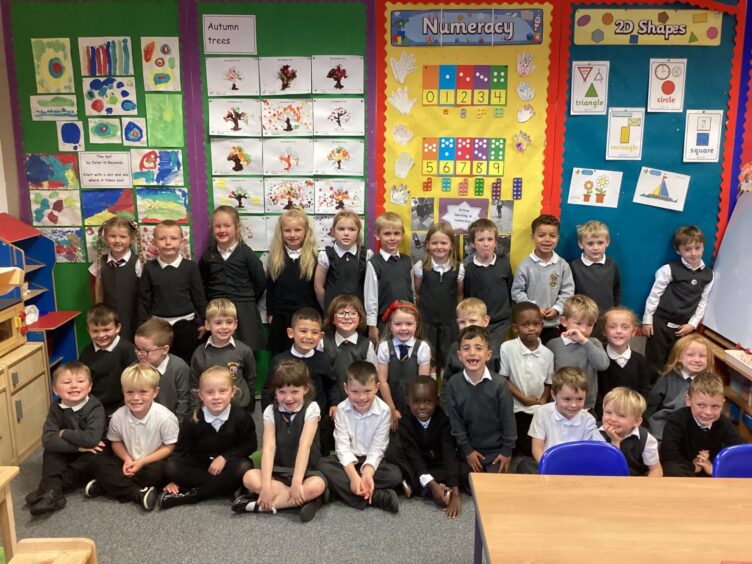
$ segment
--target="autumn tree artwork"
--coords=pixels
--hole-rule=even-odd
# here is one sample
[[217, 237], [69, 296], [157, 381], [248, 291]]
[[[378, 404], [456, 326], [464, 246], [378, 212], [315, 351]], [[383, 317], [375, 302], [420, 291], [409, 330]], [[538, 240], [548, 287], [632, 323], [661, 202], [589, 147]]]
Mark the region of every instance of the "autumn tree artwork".
[[228, 193], [228, 197], [236, 201], [237, 205], [236, 206], [237, 209], [245, 209], [244, 200], [249, 197], [248, 193], [245, 189], [241, 188], [237, 188]]
[[338, 64], [336, 67], [332, 68], [328, 71], [327, 78], [333, 79], [335, 82], [334, 88], [339, 89], [343, 89], [344, 87], [341, 81], [348, 76], [345, 68]]
[[238, 107], [231, 107], [227, 112], [223, 118], [224, 122], [232, 122], [233, 126], [231, 129], [233, 131], [240, 131], [240, 123], [248, 124], [248, 118], [247, 113], [243, 111]]
[[352, 118], [351, 114], [347, 108], [340, 106], [336, 106], [330, 113], [327, 118], [330, 122], [336, 123], [337, 126], [341, 128], [345, 124], [350, 122]]
[[297, 78], [297, 71], [289, 65], [283, 65], [279, 70], [277, 75], [281, 83], [281, 90], [287, 90], [291, 85], [294, 79]]
[[251, 164], [251, 158], [242, 147], [237, 145], [232, 147], [227, 157], [227, 160], [233, 162], [233, 166], [232, 170], [236, 172], [240, 172], [242, 171]]
[[342, 163], [350, 160], [351, 156], [350, 152], [346, 148], [342, 146], [337, 146], [330, 151], [327, 155], [327, 160], [335, 164], [338, 171], [342, 169]]
[[226, 71], [224, 75], [224, 79], [231, 84], [231, 90], [235, 91], [239, 90], [237, 83], [243, 80], [243, 76], [237, 69], [235, 66], [230, 66]]
[[288, 210], [294, 207], [299, 207], [305, 209], [310, 208], [313, 204], [313, 181], [308, 179], [288, 180], [283, 180], [273, 185], [269, 190], [267, 194], [269, 201], [276, 206], [281, 206], [282, 209]]

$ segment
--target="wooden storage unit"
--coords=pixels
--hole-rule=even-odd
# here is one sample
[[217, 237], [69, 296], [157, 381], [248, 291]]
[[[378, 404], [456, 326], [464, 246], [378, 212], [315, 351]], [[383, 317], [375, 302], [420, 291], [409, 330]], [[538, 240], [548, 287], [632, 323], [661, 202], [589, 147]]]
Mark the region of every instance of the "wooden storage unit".
[[10, 413], [8, 407], [8, 394], [3, 379], [0, 377], [0, 466], [6, 466], [12, 464], [15, 459], [12, 439]]

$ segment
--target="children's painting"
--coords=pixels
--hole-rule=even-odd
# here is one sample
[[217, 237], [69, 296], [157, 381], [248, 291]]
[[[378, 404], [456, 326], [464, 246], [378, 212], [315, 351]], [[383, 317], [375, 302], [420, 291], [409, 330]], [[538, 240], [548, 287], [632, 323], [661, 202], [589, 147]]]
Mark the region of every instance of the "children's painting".
[[31, 42], [37, 89], [39, 94], [54, 93], [75, 93], [69, 38], [32, 38]]
[[241, 214], [264, 213], [264, 186], [262, 178], [247, 178], [213, 177], [213, 200], [215, 209], [219, 206], [225, 205], [234, 207]]
[[133, 191], [130, 189], [103, 189], [99, 190], [85, 190], [81, 191], [81, 195], [83, 215], [83, 223], [87, 226], [96, 226], [102, 224], [115, 215], [123, 215], [131, 218], [135, 217], [134, 210]]
[[183, 110], [182, 103], [182, 96], [177, 94], [160, 93], [162, 94], [147, 94], [145, 98], [149, 145], [156, 147], [182, 147], [184, 143]]
[[58, 147], [60, 151], [81, 151], [85, 150], [85, 145], [83, 137], [83, 126], [81, 121], [56, 121], [58, 140]]
[[168, 186], [184, 186], [181, 150], [151, 149], [131, 149], [131, 164], [133, 184], [137, 186], [151, 185]]
[[41, 228], [42, 234], [53, 241], [57, 263], [78, 263], [85, 262], [83, 229], [79, 227], [65, 228], [59, 228]]
[[246, 137], [251, 136], [261, 136], [261, 106], [259, 101], [254, 99], [224, 98], [213, 98], [208, 101], [209, 115], [209, 135]]
[[[156, 246], [153, 233], [157, 225], [149, 224], [139, 224], [139, 233], [144, 254], [145, 260], [152, 260], [157, 258], [158, 254], [158, 250]], [[181, 254], [183, 258], [190, 259], [190, 227], [185, 226], [181, 226], [184, 238], [181, 248]]]
[[268, 236], [267, 227], [268, 219], [273, 219], [263, 216], [243, 216], [241, 219], [241, 233], [244, 243], [255, 251], [264, 251], [269, 249], [270, 238]]
[[291, 99], [262, 99], [262, 127], [264, 136], [286, 136], [290, 137], [301, 136], [309, 136], [313, 134], [313, 117], [311, 100]]
[[93, 262], [97, 259], [99, 250], [97, 249], [99, 233], [99, 227], [84, 227], [84, 233], [86, 246], [87, 260], [89, 262]]
[[352, 176], [362, 176], [364, 168], [364, 144], [362, 140], [356, 139], [316, 139], [314, 145], [314, 174]]
[[33, 224], [39, 226], [78, 226], [82, 225], [81, 207], [79, 199], [79, 190], [58, 190], [46, 191], [30, 190], [29, 194], [32, 220]]
[[632, 202], [640, 204], [662, 208], [679, 212], [683, 211], [690, 180], [690, 176], [662, 170], [642, 167]]
[[313, 56], [311, 65], [312, 83], [312, 90], [314, 94], [363, 94], [364, 83], [363, 56]]
[[254, 57], [239, 57], [235, 58], [211, 57], [206, 59], [206, 76], [208, 96], [259, 96], [259, 74], [258, 59]]
[[315, 98], [313, 102], [313, 112], [314, 134], [318, 136], [335, 136], [342, 135], [363, 136], [365, 132], [365, 123], [364, 102], [363, 98], [346, 98], [342, 99], [326, 98]]
[[293, 139], [273, 139], [263, 139], [263, 171], [265, 175], [309, 175], [313, 174], [314, 143], [312, 139], [297, 138]]
[[263, 172], [262, 163], [262, 143], [260, 139], [247, 138], [217, 139], [210, 139], [211, 148], [212, 175], [222, 176], [259, 175]]
[[147, 147], [146, 119], [142, 118], [132, 118], [121, 118], [121, 123], [123, 146]]
[[187, 190], [183, 188], [176, 189], [142, 188], [136, 190], [137, 211], [140, 223], [158, 223], [165, 220], [173, 220], [181, 224], [188, 224], [188, 197]]
[[134, 77], [125, 77], [110, 76], [101, 78], [83, 78], [83, 88], [85, 104], [85, 111], [87, 116], [136, 115], [138, 110], [137, 104]]
[[332, 225], [334, 216], [328, 215], [317, 215], [313, 217], [314, 229], [316, 236], [318, 249], [323, 249], [327, 246], [331, 246], [335, 243], [332, 233]]
[[360, 215], [364, 214], [364, 194], [365, 186], [363, 181], [359, 179], [335, 178], [328, 179], [317, 179], [315, 182], [315, 212], [318, 214], [335, 214], [342, 210], [350, 210]]
[[171, 91], [176, 92], [181, 90], [179, 44], [179, 37], [141, 37], [141, 59], [143, 74], [145, 91]]
[[278, 95], [311, 94], [311, 59], [307, 57], [289, 57], [285, 58], [275, 57], [261, 57], [259, 62], [260, 95]]
[[132, 45], [129, 37], [80, 37], [78, 41], [82, 76], [100, 76], [105, 77], [117, 75], [133, 75], [133, 68]]
[[307, 178], [264, 178], [265, 198], [265, 209], [267, 213], [280, 213], [295, 207], [301, 208], [308, 213], [313, 213], [314, 209], [314, 183], [313, 179]]
[[122, 139], [121, 130], [121, 121], [117, 118], [96, 118], [88, 120], [87, 128], [89, 136], [89, 142], [92, 144], [120, 144]]
[[78, 163], [76, 154], [57, 153], [59, 154], [26, 154], [25, 173], [29, 189], [48, 190], [77, 190], [79, 186]]
[[77, 100], [75, 95], [44, 95], [30, 96], [30, 108], [31, 116], [33, 121], [43, 121], [74, 120], [78, 118]]
[[622, 179], [622, 172], [615, 171], [581, 168], [574, 168], [570, 183], [568, 200], [569, 204], [616, 208], [618, 205]]

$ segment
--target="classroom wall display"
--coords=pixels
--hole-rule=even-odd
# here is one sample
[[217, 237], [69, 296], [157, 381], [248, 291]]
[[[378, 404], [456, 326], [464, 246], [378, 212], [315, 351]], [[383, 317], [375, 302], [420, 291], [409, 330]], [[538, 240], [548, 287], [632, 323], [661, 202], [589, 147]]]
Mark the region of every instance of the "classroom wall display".
[[141, 37], [141, 60], [144, 84], [144, 90], [149, 91], [181, 91], [179, 44], [178, 37]]
[[85, 101], [86, 115], [92, 116], [101, 115], [136, 115], [138, 110], [135, 94], [135, 82], [133, 77], [120, 77], [108, 76], [101, 78], [84, 78], [82, 83]]
[[121, 127], [123, 138], [123, 146], [129, 146], [143, 147], [147, 146], [146, 120], [143, 118], [121, 118]]
[[258, 59], [254, 57], [238, 57], [234, 58], [214, 57], [207, 57], [205, 61], [206, 87], [208, 96], [257, 96], [259, 92], [259, 80]]
[[718, 162], [720, 155], [721, 133], [723, 125], [723, 110], [687, 110], [686, 117], [683, 162]]
[[67, 190], [73, 190], [79, 188], [78, 160], [75, 154], [65, 153], [57, 153], [53, 154], [27, 154], [25, 161], [25, 176], [29, 189]]
[[32, 38], [31, 42], [36, 80], [37, 92], [41, 94], [50, 93], [75, 93], [73, 78], [72, 62], [70, 50], [70, 42], [68, 38]]
[[311, 94], [311, 57], [259, 57], [259, 66], [260, 94], [265, 95], [288, 95]]
[[647, 112], [683, 112], [685, 82], [687, 71], [687, 59], [651, 59], [649, 81]]
[[189, 224], [189, 217], [188, 194], [184, 188], [173, 189], [155, 188], [138, 188], [136, 192], [136, 197], [138, 216], [142, 223], [157, 223], [167, 220], [175, 221], [180, 224]]
[[296, 178], [287, 177], [283, 178], [264, 178], [265, 204], [265, 210], [269, 212], [274, 212], [281, 213], [294, 207], [299, 208], [308, 213], [313, 213], [314, 209], [314, 182], [312, 178]]
[[210, 150], [213, 175], [262, 175], [262, 157], [263, 153], [260, 139], [242, 138], [225, 139], [213, 138], [210, 145]]
[[315, 136], [363, 136], [365, 132], [365, 104], [363, 98], [318, 98], [313, 100], [313, 124]]
[[81, 263], [85, 261], [85, 250], [83, 233], [83, 229], [78, 227], [57, 227], [53, 228], [40, 228], [42, 234], [54, 242], [54, 247], [57, 263]]
[[182, 96], [178, 94], [171, 94], [162, 93], [145, 95], [146, 107], [146, 114], [149, 141], [153, 147], [180, 147], [184, 145], [184, 129]]
[[94, 144], [105, 144], [118, 143], [121, 137], [121, 124], [120, 119], [114, 118], [96, 118], [87, 120], [87, 130], [89, 138], [89, 143]]
[[608, 108], [608, 93], [609, 61], [572, 61], [570, 104], [570, 115], [602, 115], [606, 113]]
[[572, 204], [616, 208], [618, 204], [622, 178], [622, 173], [617, 171], [575, 168], [572, 172], [567, 203]]
[[32, 121], [50, 121], [76, 119], [78, 116], [76, 96], [64, 95], [41, 95], [37, 96], [29, 96], [29, 101]]
[[317, 94], [362, 94], [364, 85], [363, 56], [330, 56], [314, 55], [311, 59], [311, 75], [312, 93]]
[[335, 214], [342, 210], [349, 210], [362, 216], [365, 212], [365, 185], [362, 179], [340, 178], [327, 178], [315, 180], [315, 213], [320, 214]]
[[242, 235], [244, 243], [255, 251], [264, 251], [268, 250], [271, 239], [268, 230], [268, 218], [263, 216], [241, 216]]
[[295, 99], [271, 98], [261, 100], [262, 117], [261, 123], [264, 136], [286, 136], [290, 137], [309, 136], [313, 135], [313, 105], [310, 99]]
[[258, 100], [251, 99], [221, 98], [209, 99], [209, 135], [247, 137], [261, 135], [261, 105]]
[[108, 189], [101, 190], [85, 190], [81, 191], [81, 204], [84, 226], [96, 226], [101, 225], [115, 215], [122, 215], [131, 218], [135, 218], [133, 192], [131, 189], [116, 190]]
[[134, 74], [132, 59], [132, 49], [130, 37], [79, 37], [78, 42], [82, 76], [97, 76], [130, 75]]
[[264, 214], [264, 180], [261, 178], [245, 178], [215, 177], [213, 180], [213, 207], [228, 205], [234, 207], [240, 215], [247, 214]]
[[639, 176], [633, 198], [633, 202], [680, 212], [683, 210], [690, 182], [689, 176], [662, 170], [643, 167]]
[[30, 190], [29, 195], [31, 207], [32, 223], [37, 226], [73, 226], [82, 224], [81, 207], [78, 190], [60, 190], [44, 191]]
[[165, 186], [184, 186], [184, 179], [182, 161], [182, 154], [180, 150], [149, 149], [132, 149], [130, 158], [134, 186], [154, 185]]
[[85, 144], [84, 139], [83, 126], [81, 121], [57, 121], [56, 124], [58, 136], [58, 149], [61, 151], [81, 151], [85, 150]]

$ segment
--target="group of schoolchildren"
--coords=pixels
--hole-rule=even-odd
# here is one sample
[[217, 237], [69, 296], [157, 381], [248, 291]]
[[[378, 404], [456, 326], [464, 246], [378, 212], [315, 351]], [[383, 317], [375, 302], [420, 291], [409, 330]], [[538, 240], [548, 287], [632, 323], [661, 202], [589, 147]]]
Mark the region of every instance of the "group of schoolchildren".
[[[332, 227], [333, 245], [318, 253], [311, 222], [303, 211], [291, 208], [279, 217], [265, 271], [255, 253], [241, 241], [238, 211], [223, 205], [212, 214], [213, 246], [195, 263], [182, 257], [183, 233], [179, 224], [165, 220], [153, 230], [159, 257], [144, 263], [134, 223], [116, 215], [99, 230], [100, 258], [92, 266], [98, 303], [86, 315], [91, 342], [76, 361], [57, 367], [52, 383], [56, 395], [43, 431], [43, 475], [38, 488], [25, 497], [34, 516], [64, 508], [66, 492], [85, 483], [85, 494], [136, 502], [149, 511], [230, 495], [234, 512], [267, 512], [298, 507], [301, 521], [311, 521], [323, 503], [335, 497], [358, 509], [374, 506], [393, 513], [400, 511], [397, 491], [432, 498], [448, 518], [460, 515], [460, 491], [469, 491], [469, 472], [507, 472], [515, 455], [514, 471], [534, 474], [545, 451], [554, 445], [579, 440], [606, 441], [623, 451], [632, 475], [712, 476], [712, 461], [721, 448], [742, 442], [733, 425], [722, 414], [724, 385], [713, 372], [711, 345], [695, 331], [702, 318], [713, 275], [702, 261], [704, 235], [693, 225], [676, 230], [673, 244], [681, 260], [661, 267], [648, 299], [642, 326], [647, 338], [646, 358], [629, 347], [638, 323], [633, 312], [622, 306], [618, 265], [605, 253], [610, 237], [606, 225], [594, 220], [576, 228], [582, 255], [568, 264], [555, 251], [559, 237], [559, 221], [543, 214], [531, 223], [534, 249], [513, 274], [507, 257], [497, 254], [497, 228], [490, 220], [479, 219], [468, 228], [474, 254], [460, 262], [454, 232], [448, 224], [434, 224], [425, 235], [426, 257], [416, 263], [399, 251], [405, 232], [400, 216], [387, 212], [375, 220], [378, 253], [363, 247], [361, 218], [346, 210], [335, 215]], [[265, 292], [269, 326], [267, 349], [274, 354], [261, 393], [263, 429], [259, 469], [250, 457], [258, 448], [253, 420], [257, 368], [253, 352], [265, 346], [258, 303]]]

